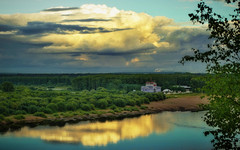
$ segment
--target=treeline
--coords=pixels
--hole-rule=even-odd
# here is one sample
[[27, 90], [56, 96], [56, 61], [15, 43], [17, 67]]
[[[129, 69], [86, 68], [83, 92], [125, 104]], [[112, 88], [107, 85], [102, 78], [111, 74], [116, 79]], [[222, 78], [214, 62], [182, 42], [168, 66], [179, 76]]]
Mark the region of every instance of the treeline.
[[155, 82], [164, 89], [168, 88], [172, 88], [176, 85], [185, 85], [193, 87], [192, 91], [197, 91], [197, 89], [202, 87], [205, 84], [201, 81], [196, 79], [198, 78], [205, 75], [199, 74], [191, 74], [187, 73], [185, 74], [124, 74], [114, 75], [112, 74], [96, 75], [80, 76], [76, 78], [74, 78], [72, 82], [72, 86], [74, 90], [82, 90], [86, 89], [88, 90], [95, 89], [99, 87], [103, 87], [107, 89], [116, 89], [128, 91], [136, 90], [140, 90], [143, 85], [148, 81], [153, 81]]
[[124, 106], [140, 106], [144, 104], [148, 103], [152, 101], [157, 101], [165, 99], [165, 95], [161, 93], [155, 93], [133, 92], [128, 92], [116, 90], [108, 90], [104, 88], [97, 88], [97, 90], [90, 90], [92, 91], [84, 90], [79, 92], [63, 91], [42, 91], [32, 90], [26, 87], [19, 87], [13, 92], [4, 92], [0, 91], [0, 114], [3, 116], [15, 115], [34, 114], [38, 115], [45, 114], [50, 114], [58, 112], [77, 111], [90, 111], [98, 109], [112, 109], [113, 111], [117, 111], [122, 108], [129, 109], [129, 107]]
[[0, 84], [7, 81], [10, 82], [11, 82], [16, 85], [43, 85], [47, 86], [60, 85], [71, 85], [71, 81], [76, 75], [74, 77], [74, 74], [37, 74], [1, 74], [0, 77]]
[[0, 74], [0, 84], [6, 81], [11, 82], [15, 85], [31, 85], [54, 86], [72, 86], [72, 90], [79, 90], [77, 91], [86, 90], [96, 89], [99, 87], [103, 87], [110, 90], [110, 89], [125, 90], [125, 91], [140, 90], [141, 86], [145, 85], [146, 81], [154, 81], [160, 86], [164, 89], [176, 89], [176, 85], [184, 85], [191, 86], [193, 91], [195, 91], [200, 88], [205, 84], [195, 78], [205, 76], [202, 74], [178, 73], [174, 73], [172, 74]]

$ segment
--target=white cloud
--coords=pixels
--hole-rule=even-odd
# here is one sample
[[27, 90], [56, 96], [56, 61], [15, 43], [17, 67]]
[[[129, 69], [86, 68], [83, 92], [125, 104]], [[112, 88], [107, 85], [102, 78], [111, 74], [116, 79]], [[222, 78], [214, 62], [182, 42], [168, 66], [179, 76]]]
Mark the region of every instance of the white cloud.
[[[51, 23], [63, 26], [83, 27], [82, 32], [75, 30], [65, 30], [62, 28], [53, 29], [58, 32], [52, 32], [49, 30], [40, 34], [16, 34], [16, 31], [8, 31], [0, 32], [0, 34], [10, 34], [16, 40], [36, 44], [43, 44], [43, 46], [39, 48], [34, 48], [28, 49], [28, 52], [35, 53], [50, 53], [62, 54], [60, 55], [55, 55], [52, 59], [62, 59], [62, 65], [67, 66], [98, 67], [121, 67], [125, 66], [132, 67], [140, 67], [151, 66], [158, 69], [159, 64], [163, 65], [172, 63], [160, 54], [167, 52], [175, 52], [174, 57], [180, 54], [195, 46], [191, 44], [192, 38], [205, 33], [203, 28], [176, 24], [173, 19], [162, 16], [153, 17], [145, 13], [138, 13], [131, 11], [120, 10], [114, 7], [110, 7], [103, 5], [85, 4], [78, 8], [62, 7], [57, 7], [46, 9], [52, 11], [42, 11], [38, 13], [30, 14], [22, 14], [0, 15], [0, 25], [4, 25], [19, 26], [23, 28], [27, 28], [29, 22], [51, 22]], [[71, 55], [74, 51], [78, 55]], [[94, 30], [94, 32], [86, 32], [89, 30]]]

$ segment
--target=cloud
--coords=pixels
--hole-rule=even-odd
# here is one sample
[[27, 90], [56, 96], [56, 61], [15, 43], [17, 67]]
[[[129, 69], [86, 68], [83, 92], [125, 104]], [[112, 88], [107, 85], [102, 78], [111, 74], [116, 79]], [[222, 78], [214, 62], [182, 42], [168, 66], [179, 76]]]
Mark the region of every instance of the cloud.
[[[0, 15], [3, 19], [0, 24], [5, 25], [9, 25], [7, 30], [17, 29], [19, 34], [30, 35], [45, 34], [40, 37], [32, 40], [32, 42], [44, 42], [54, 43], [50, 46], [42, 48], [44, 51], [49, 52], [53, 51], [55, 52], [59, 50], [60, 52], [64, 51], [68, 52], [70, 48], [73, 51], [100, 51], [113, 50], [111, 52], [127, 51], [144, 48], [145, 47], [164, 47], [168, 46], [168, 43], [162, 42], [160, 36], [153, 32], [155, 28], [161, 21], [161, 24], [171, 22], [172, 20], [165, 17], [157, 17], [155, 18], [144, 13], [135, 13], [137, 12], [119, 10], [116, 8], [111, 8], [104, 5], [94, 5], [90, 4], [81, 6], [79, 9], [65, 8], [57, 8], [45, 9], [48, 10], [66, 10], [71, 11], [72, 16], [62, 16], [62, 14], [54, 13], [48, 13], [42, 12], [34, 14], [20, 14], [16, 17], [15, 15]], [[53, 18], [54, 15], [57, 19], [51, 21], [47, 18]], [[25, 18], [21, 21], [16, 18]], [[32, 18], [40, 18], [38, 20]], [[107, 33], [103, 35], [100, 33]], [[46, 19], [44, 20], [43, 15]]]
[[72, 20], [65, 20], [62, 22], [99, 22], [112, 21], [112, 19], [105, 19], [91, 18], [89, 18], [87, 19]]
[[126, 30], [130, 30], [130, 28], [122, 29], [105, 29], [101, 27], [97, 28], [83, 26], [75, 25], [65, 25], [48, 22], [27, 22], [29, 23], [25, 26], [16, 26], [4, 25], [0, 25], [0, 31], [10, 31], [17, 30], [18, 32], [18, 34], [29, 35], [35, 34], [52, 33], [63, 34], [67, 34], [67, 31], [76, 31], [76, 32], [88, 34], [93, 33], [102, 33], [120, 31]]
[[45, 9], [42, 11], [48, 11], [53, 12], [62, 11], [73, 10], [80, 9], [77, 7], [54, 7], [52, 8]]
[[130, 62], [135, 63], [141, 61], [137, 58], [134, 58], [130, 60], [132, 61]]
[[[85, 70], [100, 70], [135, 71], [139, 70], [146, 71], [154, 71], [155, 68], [160, 68], [175, 67], [180, 58], [186, 54], [190, 54], [192, 47], [204, 49], [204, 45], [208, 42], [208, 34], [204, 28], [189, 26], [181, 26], [175, 23], [173, 19], [162, 16], [153, 17], [145, 13], [138, 13], [131, 11], [120, 10], [114, 7], [109, 7], [105, 5], [99, 5], [87, 4], [80, 7], [67, 7], [50, 8], [38, 13], [28, 14], [22, 14], [0, 15], [0, 38], [4, 39], [0, 44], [1, 57], [5, 57], [5, 62], [11, 61], [12, 68], [21, 65], [25, 67], [27, 66], [31, 68], [38, 66], [44, 66], [50, 70], [53, 68], [61, 70], [63, 68], [76, 71]], [[0, 63], [4, 63], [1, 58]], [[28, 66], [32, 63], [34, 66]], [[2, 65], [1, 70], [5, 67]], [[6, 67], [3, 69], [8, 70]]]
[[2, 136], [30, 137], [33, 138], [39, 138], [44, 141], [52, 142], [69, 143], [80, 143], [85, 146], [105, 146], [109, 144], [116, 143], [124, 140], [131, 139], [148, 136], [153, 133], [156, 134], [163, 134], [167, 132], [173, 128], [173, 125], [168, 122], [173, 122], [176, 120], [173, 115], [167, 112], [163, 115], [153, 116], [147, 115], [136, 118], [126, 119], [118, 121], [95, 122], [91, 122], [87, 124], [78, 124], [70, 125], [68, 124], [61, 128], [33, 128], [25, 127], [18, 131], [13, 132], [9, 132]]

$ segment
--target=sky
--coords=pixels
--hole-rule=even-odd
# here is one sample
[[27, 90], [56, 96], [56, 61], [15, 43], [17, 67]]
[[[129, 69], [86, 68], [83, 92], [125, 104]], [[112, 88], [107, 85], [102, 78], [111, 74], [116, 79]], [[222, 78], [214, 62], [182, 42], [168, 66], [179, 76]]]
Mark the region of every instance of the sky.
[[[208, 38], [209, 34], [206, 30], [206, 26], [194, 25], [189, 20], [188, 14], [193, 12], [197, 7], [198, 0], [111, 0], [0, 0], [0, 73], [105, 73], [128, 72], [184, 72], [201, 73], [205, 71], [205, 64], [189, 62], [184, 65], [178, 63], [183, 56], [192, 54], [192, 48], [196, 48], [202, 51], [207, 50], [207, 44], [211, 42]], [[214, 8], [215, 11], [221, 14], [230, 14], [235, 6], [223, 4], [223, 0], [208, 0], [207, 3]]]

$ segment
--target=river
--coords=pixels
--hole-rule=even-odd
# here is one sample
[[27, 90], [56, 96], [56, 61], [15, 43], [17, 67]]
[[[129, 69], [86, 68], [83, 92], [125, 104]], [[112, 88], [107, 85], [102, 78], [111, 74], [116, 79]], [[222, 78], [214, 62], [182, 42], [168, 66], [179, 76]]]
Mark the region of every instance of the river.
[[150, 115], [146, 115], [134, 118], [128, 118], [120, 120], [101, 122], [82, 122], [75, 124], [67, 124], [63, 127], [43, 126], [39, 126], [34, 128], [24, 127], [18, 131], [10, 132], [0, 135], [0, 150], [16, 150], [20, 149], [29, 150], [62, 150], [66, 149], [71, 150], [83, 150], [87, 149], [94, 150], [92, 149], [103, 150], [147, 150], [171, 149], [173, 150], [177, 149], [192, 150], [205, 150], [213, 148], [210, 141], [212, 137], [205, 137], [203, 132], [210, 129], [205, 123], [202, 118], [205, 112], [162, 112], [162, 113]]

